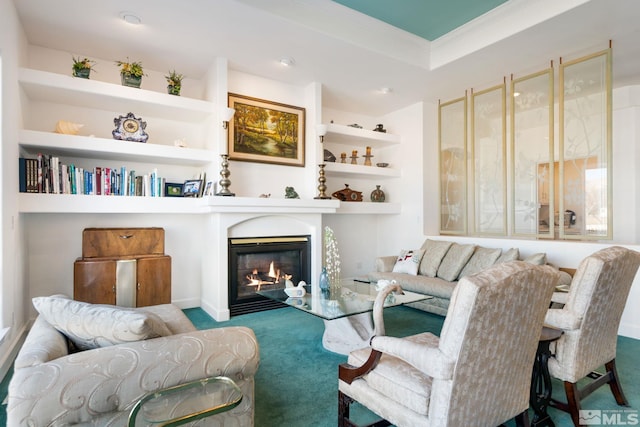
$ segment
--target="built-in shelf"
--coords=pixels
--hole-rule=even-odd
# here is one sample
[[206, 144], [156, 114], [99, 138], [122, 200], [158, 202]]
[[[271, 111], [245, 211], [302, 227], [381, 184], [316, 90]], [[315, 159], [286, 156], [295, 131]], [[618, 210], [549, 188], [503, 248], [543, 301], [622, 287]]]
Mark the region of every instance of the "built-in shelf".
[[19, 78], [21, 86], [29, 99], [86, 108], [113, 111], [122, 111], [124, 101], [129, 111], [135, 111], [137, 115], [150, 116], [186, 122], [200, 122], [210, 117], [216, 111], [212, 102], [141, 89], [128, 87], [94, 80], [85, 79], [33, 69], [21, 68]]
[[118, 140], [83, 136], [58, 134], [57, 133], [26, 130], [21, 130], [19, 134], [19, 145], [25, 153], [35, 155], [39, 153], [60, 156], [88, 158], [103, 160], [132, 161], [147, 163], [154, 163], [176, 165], [203, 166], [217, 160], [211, 150], [198, 149]]
[[175, 213], [199, 213], [203, 211], [202, 199], [194, 198], [118, 196], [54, 194], [28, 193], [20, 193], [18, 199], [18, 208], [21, 213], [117, 213], [130, 214], [139, 213], [143, 214], [164, 213], [170, 214]]
[[335, 213], [340, 214], [397, 214], [401, 213], [401, 205], [397, 203], [360, 202], [341, 202], [340, 206]]
[[309, 213], [330, 214], [335, 213], [342, 203], [337, 200], [295, 199], [210, 196], [199, 198], [167, 197], [108, 196], [100, 195], [80, 195], [58, 194], [20, 193], [18, 199], [20, 213], [119, 213], [127, 214], [140, 213], [195, 214], [218, 213]]
[[357, 128], [348, 126], [331, 123], [327, 125], [327, 132], [324, 138], [324, 143], [330, 143], [343, 144], [351, 146], [362, 146], [381, 147], [399, 144], [401, 139], [398, 135]]
[[327, 162], [325, 168], [327, 174], [334, 177], [352, 177], [356, 176], [363, 177], [376, 177], [391, 178], [400, 177], [400, 170], [390, 167], [380, 168], [382, 167], [373, 166], [355, 165], [348, 163], [341, 163]]

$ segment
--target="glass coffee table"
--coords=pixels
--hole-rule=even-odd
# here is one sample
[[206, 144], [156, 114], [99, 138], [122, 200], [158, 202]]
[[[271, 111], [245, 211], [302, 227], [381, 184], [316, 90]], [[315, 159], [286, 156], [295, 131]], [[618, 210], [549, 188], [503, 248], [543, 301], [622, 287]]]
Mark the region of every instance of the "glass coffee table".
[[128, 427], [151, 427], [178, 426], [190, 422], [215, 415], [232, 409], [239, 405], [243, 397], [241, 390], [229, 377], [217, 376], [193, 381], [149, 393], [139, 400], [132, 409], [129, 416]]
[[[328, 293], [312, 292], [312, 285], [305, 286], [306, 294], [302, 297], [290, 297], [281, 289], [258, 291], [257, 293], [272, 300], [278, 301], [302, 311], [322, 318], [325, 324], [325, 330], [323, 336], [323, 346], [328, 350], [345, 355], [354, 350], [368, 346], [374, 329], [371, 313], [375, 299], [378, 293], [375, 283], [351, 279], [341, 280], [341, 286]], [[384, 308], [411, 303], [431, 298], [430, 296], [407, 291], [402, 295], [390, 294], [385, 301]]]

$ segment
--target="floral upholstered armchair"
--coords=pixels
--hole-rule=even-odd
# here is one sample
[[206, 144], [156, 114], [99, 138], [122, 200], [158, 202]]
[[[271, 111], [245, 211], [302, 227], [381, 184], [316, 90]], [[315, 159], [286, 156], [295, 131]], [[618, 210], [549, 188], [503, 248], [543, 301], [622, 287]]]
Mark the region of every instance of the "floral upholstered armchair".
[[[585, 258], [580, 264], [574, 275], [562, 308], [553, 308], [548, 311], [545, 322], [554, 327], [565, 331], [560, 339], [551, 345], [553, 354], [548, 363], [551, 376], [563, 381], [567, 402], [552, 399], [552, 406], [570, 413], [575, 426], [580, 425], [579, 419], [580, 401], [603, 384], [609, 384], [618, 405], [629, 405], [621, 386], [615, 362], [618, 330], [622, 314], [634, 279], [640, 264], [640, 253], [617, 245], [601, 250]], [[604, 375], [593, 372], [604, 365], [606, 370]], [[585, 380], [578, 388], [578, 381], [588, 376], [593, 380]]]
[[243, 399], [239, 406], [228, 412], [218, 415], [216, 419], [220, 426], [252, 426], [254, 411], [254, 376], [259, 366], [259, 348], [253, 331], [243, 327], [230, 327], [198, 331], [181, 310], [171, 304], [132, 309], [83, 303], [58, 296], [34, 298], [34, 303], [39, 313], [15, 361], [14, 373], [8, 391], [7, 421], [9, 427], [33, 427], [83, 425], [120, 427], [126, 425], [129, 412], [136, 402], [149, 392], [203, 378], [215, 376], [226, 376], [234, 380], [243, 392]]
[[382, 322], [382, 303], [390, 287], [380, 293], [374, 306], [374, 319], [377, 335], [371, 339], [371, 347], [351, 352], [347, 364], [339, 365], [339, 426], [350, 425], [349, 405], [355, 400], [395, 426], [486, 426], [499, 425], [515, 417], [519, 425], [527, 425], [532, 369], [543, 322], [558, 276], [557, 272], [548, 266], [536, 266], [520, 260], [496, 265], [476, 274], [462, 278], [454, 290], [440, 337], [427, 333], [401, 338], [384, 336], [384, 326]]

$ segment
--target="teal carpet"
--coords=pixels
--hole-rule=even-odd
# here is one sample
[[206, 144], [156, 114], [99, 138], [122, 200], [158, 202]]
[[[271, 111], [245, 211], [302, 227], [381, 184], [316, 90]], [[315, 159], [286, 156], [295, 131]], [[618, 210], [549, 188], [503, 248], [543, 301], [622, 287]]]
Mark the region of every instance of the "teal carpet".
[[[321, 342], [324, 325], [321, 319], [292, 308], [285, 308], [233, 317], [229, 322], [216, 322], [200, 308], [184, 310], [186, 314], [199, 329], [241, 325], [249, 327], [254, 330], [259, 342], [261, 355], [260, 366], [256, 377], [255, 427], [293, 426], [298, 427], [333, 427], [337, 425], [337, 366], [346, 360], [346, 356], [335, 354], [324, 349]], [[443, 318], [406, 307], [395, 307], [385, 310], [385, 322], [388, 336], [404, 336], [429, 330], [439, 335]], [[640, 375], [637, 364], [637, 355], [640, 351], [640, 341], [619, 336], [617, 362], [626, 395], [630, 402], [632, 410], [640, 409]], [[608, 411], [624, 409], [616, 405], [608, 387], [601, 387], [583, 402], [584, 409]], [[552, 408], [550, 412], [557, 427], [572, 427], [569, 416]], [[373, 415], [364, 409], [354, 407], [352, 413], [358, 422], [372, 421]], [[0, 383], [0, 401], [6, 397], [8, 377]], [[554, 396], [562, 396], [562, 385], [554, 380]], [[3, 406], [0, 412], [0, 426], [6, 425], [6, 414]], [[509, 426], [516, 425], [510, 421]]]

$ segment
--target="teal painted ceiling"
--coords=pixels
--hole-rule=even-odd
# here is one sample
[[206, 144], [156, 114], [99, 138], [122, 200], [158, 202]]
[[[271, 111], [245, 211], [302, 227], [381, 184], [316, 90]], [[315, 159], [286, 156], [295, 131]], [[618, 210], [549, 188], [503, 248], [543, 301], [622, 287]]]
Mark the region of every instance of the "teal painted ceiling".
[[506, 2], [508, 0], [334, 0], [335, 2], [382, 21], [430, 41], [434, 40], [460, 26]]

